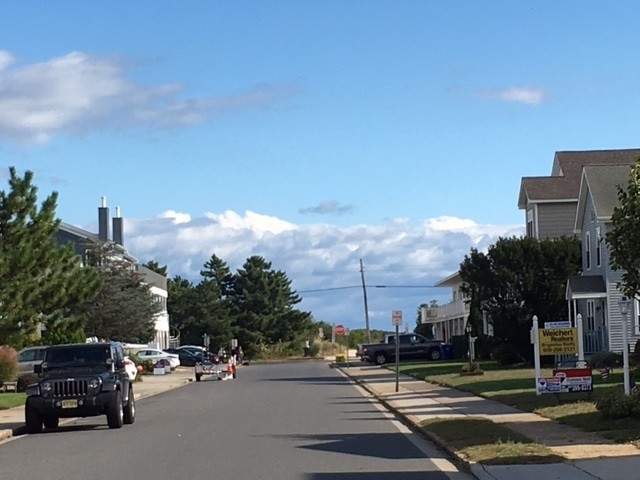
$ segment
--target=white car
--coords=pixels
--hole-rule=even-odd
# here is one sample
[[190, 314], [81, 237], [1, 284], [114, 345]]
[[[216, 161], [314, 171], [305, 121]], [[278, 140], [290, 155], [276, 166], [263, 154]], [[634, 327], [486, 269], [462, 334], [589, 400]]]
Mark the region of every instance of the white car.
[[140, 359], [145, 360], [150, 360], [155, 363], [158, 360], [165, 359], [169, 361], [171, 369], [175, 369], [176, 367], [180, 366], [179, 356], [175, 354], [171, 354], [157, 349], [145, 349], [137, 352], [136, 354]]
[[137, 375], [137, 367], [133, 361], [127, 356], [126, 357], [125, 355], [124, 360], [125, 369], [129, 377], [130, 381], [135, 381], [135, 379]]

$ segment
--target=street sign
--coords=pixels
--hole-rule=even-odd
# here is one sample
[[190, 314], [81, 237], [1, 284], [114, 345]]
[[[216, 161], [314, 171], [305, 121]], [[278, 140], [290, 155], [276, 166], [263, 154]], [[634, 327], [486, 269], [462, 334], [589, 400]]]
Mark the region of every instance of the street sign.
[[393, 310], [392, 313], [392, 325], [397, 326], [401, 325], [402, 323], [402, 310]]
[[335, 334], [340, 335], [341, 335], [345, 334], [345, 330], [346, 330], [344, 326], [340, 324], [339, 324], [334, 327]]

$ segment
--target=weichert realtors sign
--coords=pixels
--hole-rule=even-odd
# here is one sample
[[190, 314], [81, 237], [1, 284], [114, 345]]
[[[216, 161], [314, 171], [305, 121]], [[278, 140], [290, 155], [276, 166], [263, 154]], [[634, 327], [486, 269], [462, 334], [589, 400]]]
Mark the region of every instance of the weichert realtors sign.
[[538, 329], [539, 349], [539, 355], [551, 355], [577, 353], [578, 349], [578, 342], [576, 330], [575, 328], [555, 328], [551, 329]]

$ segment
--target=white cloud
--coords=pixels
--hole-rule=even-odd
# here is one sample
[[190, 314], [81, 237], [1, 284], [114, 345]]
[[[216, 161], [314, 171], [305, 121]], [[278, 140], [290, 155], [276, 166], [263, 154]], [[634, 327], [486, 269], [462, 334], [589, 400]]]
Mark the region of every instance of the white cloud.
[[502, 90], [485, 92], [482, 96], [489, 99], [528, 104], [533, 105], [538, 105], [547, 99], [547, 93], [545, 89], [540, 87], [517, 86]]
[[217, 113], [271, 103], [280, 97], [294, 93], [294, 89], [289, 86], [259, 85], [239, 94], [217, 97], [179, 98], [184, 86], [176, 83], [160, 85], [141, 85], [130, 80], [126, 77], [128, 64], [120, 57], [91, 55], [79, 51], [33, 64], [14, 66], [14, 59], [8, 51], [0, 51], [0, 138], [28, 143], [42, 143], [61, 133], [75, 134], [108, 128], [121, 128], [129, 126], [158, 127], [170, 127], [183, 126], [201, 122]]
[[523, 235], [523, 228], [518, 225], [481, 225], [471, 220], [452, 217], [431, 218], [415, 223], [407, 219], [396, 219], [383, 224], [340, 226], [314, 223], [297, 225], [275, 217], [248, 211], [241, 215], [230, 210], [220, 214], [209, 213], [199, 218], [169, 210], [155, 219], [125, 219], [125, 246], [141, 262], [153, 260], [167, 266], [170, 276], [180, 275], [198, 283], [201, 266], [214, 254], [222, 258], [234, 272], [252, 255], [259, 255], [272, 263], [273, 268], [285, 271], [297, 291], [337, 288], [336, 290], [303, 293], [300, 308], [311, 311], [317, 320], [345, 323], [355, 328], [363, 326], [364, 316], [359, 260], [364, 260], [366, 282], [370, 287], [368, 297], [372, 328], [390, 328], [390, 311], [403, 308], [411, 326], [414, 313], [420, 303], [436, 299], [443, 303], [450, 300], [451, 294], [448, 290], [429, 288], [436, 282], [458, 269], [460, 263], [473, 246], [483, 251], [500, 236]]
[[187, 213], [180, 213], [173, 210], [168, 210], [161, 213], [157, 218], [166, 218], [171, 219], [174, 224], [186, 223], [191, 220], [191, 216]]

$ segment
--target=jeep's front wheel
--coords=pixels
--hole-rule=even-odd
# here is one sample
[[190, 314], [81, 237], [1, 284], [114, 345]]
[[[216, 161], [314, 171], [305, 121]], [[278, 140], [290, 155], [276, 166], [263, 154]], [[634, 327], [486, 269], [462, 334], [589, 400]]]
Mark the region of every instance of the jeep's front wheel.
[[122, 397], [121, 391], [117, 390], [113, 394], [106, 407], [106, 412], [108, 427], [112, 429], [122, 428], [124, 421], [124, 415]]
[[124, 410], [124, 414], [123, 423], [126, 424], [133, 424], [135, 420], [135, 412], [136, 414], [135, 405], [135, 401], [133, 389], [130, 386], [128, 396], [128, 401], [127, 405]]
[[26, 429], [29, 434], [34, 434], [41, 433], [43, 428], [43, 419], [41, 415], [37, 409], [30, 404], [28, 400], [25, 407], [25, 421]]
[[58, 417], [54, 415], [48, 415], [43, 418], [44, 427], [47, 429], [55, 429], [58, 427], [59, 423], [59, 417]]

